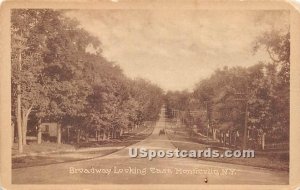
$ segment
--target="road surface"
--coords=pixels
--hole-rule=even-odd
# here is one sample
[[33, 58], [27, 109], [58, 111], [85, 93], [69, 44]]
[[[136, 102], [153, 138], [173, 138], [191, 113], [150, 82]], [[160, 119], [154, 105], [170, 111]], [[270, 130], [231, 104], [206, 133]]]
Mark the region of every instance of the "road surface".
[[146, 158], [129, 158], [129, 147], [134, 147], [152, 149], [176, 149], [165, 135], [159, 135], [159, 130], [165, 127], [164, 115], [162, 110], [161, 118], [157, 123], [152, 134], [146, 139], [112, 154], [99, 158], [74, 162], [55, 164], [44, 166], [14, 169], [12, 171], [12, 180], [13, 184], [206, 184], [288, 184], [288, 172], [271, 170], [246, 166], [198, 160], [189, 158], [156, 158], [150, 161]]

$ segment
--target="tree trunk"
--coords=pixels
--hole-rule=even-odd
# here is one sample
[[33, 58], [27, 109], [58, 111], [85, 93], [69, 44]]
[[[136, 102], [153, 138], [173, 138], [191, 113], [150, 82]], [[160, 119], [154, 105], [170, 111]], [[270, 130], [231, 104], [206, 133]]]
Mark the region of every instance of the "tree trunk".
[[27, 109], [23, 109], [22, 124], [22, 130], [23, 138], [22, 136], [23, 144], [24, 145], [28, 144], [27, 143], [27, 128], [29, 113], [30, 115], [33, 106], [31, 106], [31, 107], [26, 110]]
[[98, 132], [99, 131], [95, 130], [95, 139], [98, 143]]
[[87, 132], [85, 132], [85, 142], [89, 142], [89, 133]]
[[123, 128], [121, 128], [120, 131], [120, 138], [122, 136], [124, 132]]
[[57, 125], [57, 144], [61, 144], [61, 125], [59, 122]]
[[109, 140], [111, 137], [111, 133], [110, 135], [111, 131], [112, 130], [110, 130], [106, 132], [107, 134], [106, 138], [107, 137], [106, 139]]
[[107, 136], [106, 135], [106, 130], [103, 130], [103, 135], [102, 140], [106, 140]]
[[80, 144], [80, 131], [81, 133], [80, 129], [77, 129], [77, 140], [76, 138], [78, 144], [79, 142]]
[[[22, 125], [21, 121], [22, 123], [21, 110], [21, 86], [22, 85], [18, 84], [17, 89], [18, 93], [17, 100], [17, 120], [18, 136], [18, 149], [19, 153], [23, 153], [23, 142], [22, 138], [23, 136], [22, 129]], [[21, 58], [21, 55], [20, 56]]]
[[67, 142], [70, 143], [70, 127], [68, 125], [67, 130]]
[[112, 131], [113, 135], [114, 140], [116, 137], [116, 131], [115, 129]]
[[25, 112], [26, 111], [23, 111], [22, 124], [22, 133], [23, 137], [22, 135], [23, 146], [25, 146], [27, 143], [26, 139], [27, 141], [27, 118]]
[[118, 139], [116, 138], [118, 138], [117, 133], [118, 133], [117, 130], [114, 130], [114, 138]]
[[113, 139], [113, 130], [110, 130], [110, 134], [109, 135], [110, 139]]
[[248, 102], [246, 102], [245, 114], [244, 129], [243, 141], [242, 145], [242, 149], [245, 150], [247, 146], [247, 142], [248, 138], [247, 136], [248, 130], [247, 131], [248, 127]]
[[265, 148], [265, 137], [266, 133], [263, 132], [261, 139], [262, 137], [262, 150], [266, 149]]
[[236, 147], [236, 140], [237, 138], [236, 133], [235, 131], [233, 135], [234, 139], [233, 145]]
[[[17, 120], [18, 136], [18, 149], [19, 153], [23, 153], [23, 149], [22, 130], [22, 124], [21, 107], [21, 89], [21, 85], [20, 82], [17, 86], [17, 114], [16, 116]], [[22, 71], [22, 53], [20, 50], [19, 57], [19, 67], [19, 71]]]
[[40, 144], [42, 143], [42, 138], [41, 123], [41, 118], [38, 122], [37, 135], [37, 143]]
[[15, 141], [15, 133], [14, 135], [15, 129], [14, 130], [15, 126], [14, 122], [11, 123], [12, 135], [12, 146]]
[[213, 128], [212, 131], [213, 129], [213, 140], [216, 140], [216, 129]]

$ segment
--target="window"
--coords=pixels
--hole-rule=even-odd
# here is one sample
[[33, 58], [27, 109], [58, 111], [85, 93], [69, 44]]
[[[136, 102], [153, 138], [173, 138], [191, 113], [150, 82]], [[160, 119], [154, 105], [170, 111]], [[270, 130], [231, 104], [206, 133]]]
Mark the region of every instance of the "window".
[[45, 125], [45, 132], [48, 133], [49, 133], [49, 125]]

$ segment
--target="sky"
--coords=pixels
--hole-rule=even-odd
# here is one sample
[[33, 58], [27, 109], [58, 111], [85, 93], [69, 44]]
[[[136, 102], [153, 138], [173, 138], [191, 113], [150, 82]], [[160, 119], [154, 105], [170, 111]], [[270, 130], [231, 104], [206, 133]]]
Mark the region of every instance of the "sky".
[[107, 60], [112, 61], [120, 66], [128, 77], [134, 78], [139, 77], [144, 78], [158, 85], [165, 90], [192, 90], [197, 83], [202, 79], [208, 78], [216, 69], [226, 66], [230, 67], [237, 66], [250, 66], [256, 64], [260, 61], [268, 61], [269, 58], [266, 52], [262, 49], [254, 55], [252, 50], [255, 39], [266, 31], [273, 29], [289, 30], [289, 11], [245, 11], [203, 10], [115, 10], [73, 10], [66, 13], [69, 17], [78, 19], [82, 27], [93, 35], [99, 38], [102, 44], [103, 55]]

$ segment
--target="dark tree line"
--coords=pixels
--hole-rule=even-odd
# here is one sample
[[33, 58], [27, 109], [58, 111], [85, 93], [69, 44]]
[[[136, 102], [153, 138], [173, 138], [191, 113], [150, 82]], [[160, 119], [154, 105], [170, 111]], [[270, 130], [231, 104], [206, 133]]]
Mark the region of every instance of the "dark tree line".
[[157, 86], [143, 79], [130, 79], [125, 76], [119, 66], [106, 60], [102, 55], [101, 42], [96, 38], [80, 27], [79, 22], [65, 16], [63, 11], [43, 9], [16, 9], [11, 11], [11, 38], [12, 50], [11, 54], [12, 74], [12, 123], [18, 130], [19, 151], [22, 152], [22, 146], [26, 144], [27, 123], [30, 118], [36, 118], [40, 123], [46, 121], [58, 123], [59, 128], [63, 128], [69, 125], [76, 129], [78, 137], [87, 136], [92, 132], [98, 131], [103, 133], [103, 138], [111, 137], [115, 138], [121, 135], [127, 129], [140, 126], [146, 121], [157, 119], [162, 105], [162, 90]]

